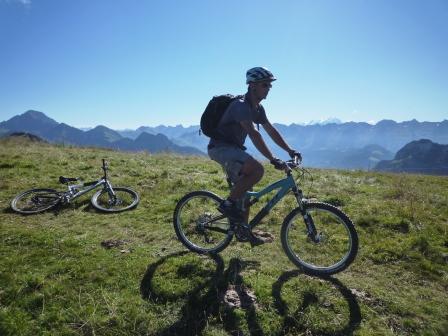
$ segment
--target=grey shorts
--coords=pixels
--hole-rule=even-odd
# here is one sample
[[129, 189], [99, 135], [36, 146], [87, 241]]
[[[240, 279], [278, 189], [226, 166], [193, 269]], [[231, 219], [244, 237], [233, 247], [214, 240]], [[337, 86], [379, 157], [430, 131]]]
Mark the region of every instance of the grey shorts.
[[208, 149], [208, 154], [211, 159], [219, 163], [223, 168], [229, 177], [234, 184], [240, 177], [240, 172], [243, 165], [248, 159], [253, 157], [240, 148], [235, 146], [216, 146]]

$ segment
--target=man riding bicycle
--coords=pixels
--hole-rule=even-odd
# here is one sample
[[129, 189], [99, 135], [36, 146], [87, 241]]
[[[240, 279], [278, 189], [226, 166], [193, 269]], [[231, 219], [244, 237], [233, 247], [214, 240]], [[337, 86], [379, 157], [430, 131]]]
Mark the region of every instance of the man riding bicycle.
[[275, 143], [289, 154], [292, 158], [297, 157], [301, 160], [301, 154], [289, 146], [273, 125], [269, 122], [264, 109], [260, 102], [267, 97], [272, 84], [276, 79], [270, 71], [263, 67], [255, 67], [248, 70], [246, 74], [247, 93], [241, 98], [231, 102], [218, 124], [217, 131], [226, 139], [232, 139], [224, 141], [211, 138], [208, 147], [208, 153], [211, 159], [219, 163], [225, 170], [233, 185], [229, 197], [219, 205], [218, 210], [225, 215], [240, 223], [241, 232], [254, 246], [264, 242], [253, 235], [248, 226], [249, 208], [246, 203], [244, 212], [237, 202], [242, 199], [245, 193], [261, 180], [265, 170], [261, 164], [245, 151], [244, 143], [248, 135], [257, 149], [277, 170], [285, 169], [286, 165], [283, 161], [275, 157], [267, 146], [259, 131], [255, 128], [254, 124], [261, 124], [266, 132]]

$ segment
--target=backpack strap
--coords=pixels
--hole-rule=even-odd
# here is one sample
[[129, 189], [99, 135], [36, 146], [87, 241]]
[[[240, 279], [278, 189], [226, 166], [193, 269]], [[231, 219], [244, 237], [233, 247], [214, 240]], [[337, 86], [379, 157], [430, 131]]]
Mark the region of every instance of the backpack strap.
[[[240, 96], [243, 97], [245, 102], [250, 105], [250, 103], [246, 101], [247, 97], [247, 94]], [[258, 132], [260, 129], [260, 124], [259, 122], [255, 122]], [[260, 104], [259, 104], [261, 109], [264, 111], [264, 107]]]

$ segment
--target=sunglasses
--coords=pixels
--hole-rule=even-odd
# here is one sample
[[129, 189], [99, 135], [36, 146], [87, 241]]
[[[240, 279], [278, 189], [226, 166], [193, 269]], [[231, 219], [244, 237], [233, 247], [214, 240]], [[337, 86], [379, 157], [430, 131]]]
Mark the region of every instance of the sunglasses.
[[264, 88], [271, 88], [272, 86], [272, 84], [270, 83], [265, 82], [260, 85]]

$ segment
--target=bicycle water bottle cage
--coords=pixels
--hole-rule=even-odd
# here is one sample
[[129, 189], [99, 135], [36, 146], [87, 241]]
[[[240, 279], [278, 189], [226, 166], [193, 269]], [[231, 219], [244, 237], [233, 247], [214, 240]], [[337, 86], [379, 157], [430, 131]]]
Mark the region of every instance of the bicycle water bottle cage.
[[62, 176], [59, 177], [59, 181], [61, 184], [65, 184], [69, 182], [74, 182], [78, 180], [78, 178], [70, 178]]

